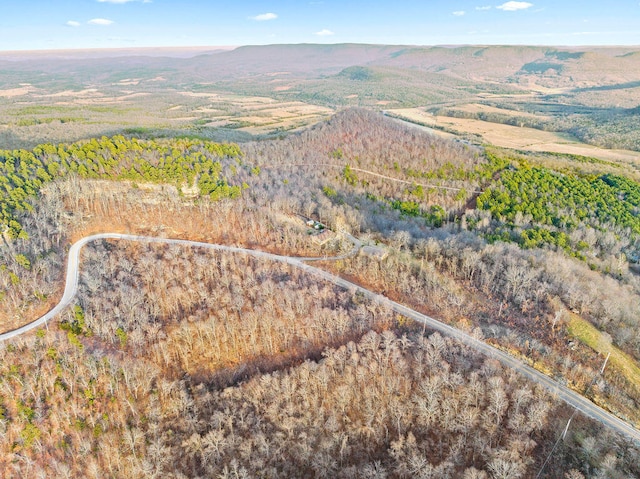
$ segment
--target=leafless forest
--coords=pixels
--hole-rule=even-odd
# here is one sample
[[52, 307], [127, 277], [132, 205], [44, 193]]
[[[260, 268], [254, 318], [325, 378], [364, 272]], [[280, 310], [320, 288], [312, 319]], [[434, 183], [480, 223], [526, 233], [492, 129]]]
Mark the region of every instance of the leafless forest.
[[[103, 241], [89, 246], [83, 254], [81, 290], [74, 307], [44, 329], [0, 347], [0, 469], [6, 477], [324, 477], [534, 478], [549, 456], [540, 478], [638, 478], [638, 449], [591, 421], [577, 415], [565, 440], [549, 455], [573, 411], [501, 365], [359, 297], [289, 267], [239, 255], [184, 248]], [[47, 184], [19, 218], [28, 237], [3, 241], [0, 316], [5, 331], [48, 309], [60, 296], [66, 245], [93, 231], [118, 231], [210, 241], [296, 255], [332, 255], [352, 247], [339, 233], [328, 242], [316, 242], [301, 218], [314, 218], [336, 231], [347, 230], [386, 251], [383, 259], [362, 255], [321, 266], [476, 335], [520, 357], [637, 425], [639, 386], [613, 363], [586, 392], [604, 357], [570, 332], [571, 317], [578, 315], [607, 335], [608, 341], [635, 361], [640, 360], [640, 284], [622, 251], [625, 240], [594, 229], [585, 240], [593, 253], [586, 262], [555, 247], [524, 249], [514, 243], [488, 241], [484, 235], [498, 219], [474, 207], [477, 196], [506, 165], [496, 163], [477, 146], [442, 140], [365, 110], [349, 110], [305, 132], [280, 139], [243, 144], [235, 181], [246, 186], [239, 198], [217, 201], [189, 196], [172, 186], [84, 179], [74, 175]]]
[[[498, 364], [436, 334], [426, 336], [410, 324], [352, 294], [321, 283], [290, 268], [236, 255], [179, 248], [102, 242], [87, 250], [79, 304], [62, 317], [63, 331], [46, 330], [3, 350], [2, 373], [4, 401], [3, 451], [11, 450], [2, 466], [12, 475], [34, 477], [283, 477], [529, 477], [540, 467], [570, 411]], [[632, 449], [614, 436], [606, 443], [596, 436], [607, 433], [580, 419], [576, 427], [580, 433], [557, 449], [548, 468], [552, 478], [560, 468], [577, 478], [587, 459], [592, 477], [614, 477], [616, 469], [636, 473]]]

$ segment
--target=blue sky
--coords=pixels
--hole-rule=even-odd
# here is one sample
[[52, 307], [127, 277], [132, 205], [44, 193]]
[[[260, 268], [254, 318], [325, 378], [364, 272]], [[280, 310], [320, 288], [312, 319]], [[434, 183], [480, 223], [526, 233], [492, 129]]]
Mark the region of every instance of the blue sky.
[[460, 0], [282, 0], [263, 1], [173, 0], [0, 0], [0, 51], [43, 49], [145, 47], [164, 46], [213, 46], [282, 43], [340, 43], [344, 42], [425, 45], [448, 44], [616, 45], [640, 45], [640, 0], [581, 1], [545, 0], [516, 1]]

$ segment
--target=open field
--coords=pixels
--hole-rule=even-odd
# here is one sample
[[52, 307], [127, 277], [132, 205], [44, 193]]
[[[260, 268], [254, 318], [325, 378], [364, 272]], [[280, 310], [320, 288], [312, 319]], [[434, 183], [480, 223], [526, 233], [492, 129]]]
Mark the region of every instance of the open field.
[[467, 133], [481, 136], [486, 143], [509, 148], [534, 151], [547, 151], [595, 157], [606, 160], [640, 162], [640, 153], [627, 150], [617, 150], [600, 148], [583, 143], [566, 134], [546, 132], [531, 128], [497, 124], [495, 123], [469, 119], [460, 119], [437, 116], [435, 119], [438, 126], [455, 129], [463, 134]]
[[257, 97], [218, 93], [195, 93], [183, 90], [180, 94], [192, 98], [198, 98], [204, 104], [193, 111], [194, 117], [187, 119], [194, 120], [208, 127], [218, 127], [231, 128], [246, 132], [252, 135], [266, 135], [299, 129], [319, 122], [327, 118], [333, 113], [331, 109], [298, 101], [281, 101], [266, 97]]
[[160, 136], [185, 135], [212, 137], [217, 140], [237, 141], [276, 135], [306, 127], [328, 118], [333, 113], [333, 109], [296, 100], [280, 100], [266, 97], [246, 96], [210, 90], [168, 89], [163, 80], [158, 80], [150, 90], [138, 79], [126, 79], [111, 86], [50, 92], [28, 85], [13, 89], [0, 90], [0, 142], [3, 149], [30, 148], [42, 143], [64, 141], [73, 141], [89, 137], [131, 132], [138, 135]]
[[479, 142], [507, 148], [537, 152], [552, 152], [578, 155], [625, 163], [640, 164], [640, 152], [626, 150], [601, 148], [584, 143], [567, 134], [544, 131], [527, 127], [520, 127], [473, 119], [452, 117], [430, 114], [422, 108], [386, 110], [393, 115], [435, 129], [444, 129], [447, 137], [456, 133], [464, 137], [470, 135], [476, 138]]

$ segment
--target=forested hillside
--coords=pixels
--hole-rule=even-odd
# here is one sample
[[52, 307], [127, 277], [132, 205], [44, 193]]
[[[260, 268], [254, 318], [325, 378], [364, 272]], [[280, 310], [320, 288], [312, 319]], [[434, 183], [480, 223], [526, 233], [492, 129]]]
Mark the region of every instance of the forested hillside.
[[227, 179], [221, 176], [223, 165], [219, 159], [237, 158], [240, 163], [240, 151], [237, 146], [188, 140], [175, 140], [171, 142], [158, 142], [131, 140], [119, 136], [68, 145], [41, 144], [31, 152], [26, 150], [0, 151], [0, 181], [4, 190], [0, 205], [0, 224], [8, 229], [9, 236], [15, 238], [24, 233], [15, 218], [16, 210], [30, 209], [29, 199], [38, 193], [39, 189], [48, 182], [74, 174], [81, 178], [140, 181], [173, 185], [179, 189], [195, 187], [200, 195], [208, 195], [213, 199], [239, 196], [240, 186], [230, 186]]
[[640, 184], [622, 176], [609, 174], [583, 176], [523, 165], [516, 170], [503, 172], [496, 185], [484, 191], [477, 199], [478, 209], [490, 211], [492, 216], [507, 225], [521, 230], [512, 237], [507, 230], [492, 233], [494, 239], [515, 240], [525, 248], [552, 245], [584, 259], [583, 251], [592, 256], [607, 256], [624, 253], [635, 260], [639, 259], [638, 242], [640, 231], [640, 220], [637, 213], [640, 200]]
[[[87, 246], [82, 257], [80, 291], [74, 305], [46, 328], [0, 345], [0, 469], [6, 477], [343, 477], [534, 478], [548, 459], [539, 477], [638, 477], [638, 450], [616, 434], [577, 414], [565, 439], [550, 453], [573, 411], [513, 371], [356, 294], [328, 284], [293, 267], [236, 254], [174, 246], [102, 241]], [[485, 340], [519, 358], [637, 426], [640, 408], [640, 285], [636, 273], [638, 184], [632, 175], [593, 161], [585, 172], [579, 158], [563, 158], [562, 169], [522, 153], [480, 147], [440, 138], [365, 109], [347, 110], [307, 130], [276, 139], [233, 145], [186, 139], [144, 140], [122, 136], [2, 153], [4, 236], [0, 251], [0, 323], [5, 331], [40, 315], [61, 297], [64, 260], [69, 243], [92, 232], [112, 231], [208, 241], [294, 255], [327, 257], [318, 265]], [[329, 258], [354, 248], [345, 231], [385, 254], [360, 254], [334, 261]], [[304, 223], [310, 218], [327, 227], [324, 236]], [[605, 374], [599, 374], [606, 353], [613, 352]]]
[[[544, 393], [492, 361], [436, 334], [429, 336], [386, 311], [289, 268], [232, 255], [171, 247], [102, 243], [89, 248], [78, 305], [62, 317], [59, 329], [44, 330], [3, 350], [3, 468], [12, 477], [43, 473], [56, 477], [196, 477], [200, 476], [245, 477], [254, 475], [304, 477], [529, 477], [538, 470], [569, 413]], [[575, 426], [582, 436], [564, 443], [551, 459], [549, 478], [562, 471], [578, 476], [578, 469], [606, 475], [621, 470], [636, 474], [632, 450], [613, 436], [607, 443], [595, 438], [607, 433], [579, 419]], [[142, 287], [152, 281], [154, 288]]]

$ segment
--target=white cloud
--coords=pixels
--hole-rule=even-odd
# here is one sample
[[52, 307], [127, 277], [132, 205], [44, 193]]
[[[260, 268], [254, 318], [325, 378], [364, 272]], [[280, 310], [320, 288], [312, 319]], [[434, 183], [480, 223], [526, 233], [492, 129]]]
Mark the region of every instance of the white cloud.
[[334, 32], [328, 29], [324, 29], [314, 33], [315, 35], [322, 36], [330, 36], [335, 34]]
[[80, 22], [75, 21], [71, 20], [70, 20], [66, 22], [66, 25], [70, 27], [79, 27], [81, 25]]
[[495, 8], [505, 11], [515, 11], [520, 10], [527, 9], [533, 6], [533, 4], [528, 2], [514, 1], [509, 1]]
[[464, 16], [466, 12], [464, 11], [455, 11], [451, 13], [455, 16]]
[[95, 25], [108, 26], [114, 23], [112, 20], [110, 20], [102, 18], [96, 18], [88, 21], [88, 24]]
[[493, 7], [489, 6], [478, 6], [474, 8], [479, 11], [486, 11], [491, 9]]
[[263, 13], [265, 14], [260, 14], [249, 18], [256, 21], [265, 21], [274, 20], [278, 18], [278, 15], [274, 13]]

